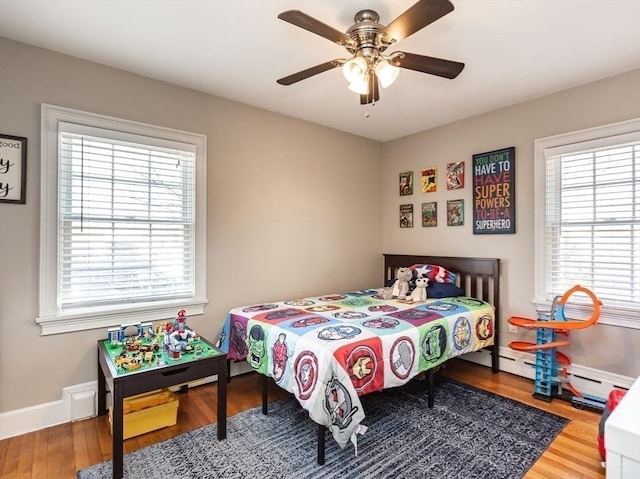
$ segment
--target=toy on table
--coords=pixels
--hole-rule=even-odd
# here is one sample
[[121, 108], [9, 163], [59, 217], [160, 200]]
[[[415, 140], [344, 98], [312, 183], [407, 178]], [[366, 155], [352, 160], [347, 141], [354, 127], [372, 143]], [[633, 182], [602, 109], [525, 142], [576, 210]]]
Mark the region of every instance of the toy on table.
[[166, 364], [166, 360], [162, 358], [161, 345], [167, 358], [178, 360], [186, 353], [194, 353], [198, 356], [202, 355], [204, 351], [203, 345], [199, 341], [200, 337], [196, 332], [188, 328], [185, 310], [180, 310], [175, 320], [164, 323], [155, 329], [151, 323], [140, 323], [124, 324], [119, 327], [108, 329], [107, 342], [113, 361], [117, 368], [126, 371], [133, 371], [148, 366]]
[[165, 324], [164, 345], [166, 351], [169, 356], [175, 359], [179, 359], [182, 353], [189, 352], [193, 352], [193, 347], [191, 343], [199, 337], [196, 332], [187, 328], [185, 310], [180, 310], [174, 323], [168, 322]]
[[[507, 321], [511, 324], [529, 329], [536, 329], [536, 343], [513, 341], [509, 345], [512, 349], [520, 351], [532, 351], [536, 353], [535, 370], [535, 388], [534, 397], [547, 401], [551, 401], [553, 397], [563, 398], [563, 384], [573, 395], [570, 402], [579, 408], [587, 406], [600, 410], [604, 408], [604, 399], [580, 393], [568, 380], [567, 367], [571, 364], [568, 357], [555, 349], [570, 344], [568, 337], [569, 331], [582, 329], [592, 326], [598, 321], [602, 303], [593, 292], [586, 288], [576, 285], [560, 296], [555, 297], [549, 313], [539, 313], [538, 320], [514, 316], [510, 317]], [[588, 320], [567, 320], [564, 312], [565, 306], [570, 296], [577, 292], [584, 293], [590, 298], [593, 308], [592, 314]]]

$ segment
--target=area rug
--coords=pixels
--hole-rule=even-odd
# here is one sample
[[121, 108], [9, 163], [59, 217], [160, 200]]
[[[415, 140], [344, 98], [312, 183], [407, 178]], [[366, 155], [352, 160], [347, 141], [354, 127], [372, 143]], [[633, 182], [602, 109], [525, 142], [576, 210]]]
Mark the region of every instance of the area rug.
[[[285, 398], [270, 404], [268, 416], [264, 416], [259, 407], [237, 414], [227, 420], [227, 440], [217, 442], [216, 425], [212, 424], [128, 454], [124, 456], [125, 478], [262, 479], [364, 479], [397, 478], [496, 479], [521, 478], [567, 423], [566, 419], [491, 393], [445, 378], [436, 382], [436, 400], [434, 409], [428, 409], [427, 396], [420, 383], [411, 383], [403, 387], [370, 394], [362, 398], [368, 429], [363, 436], [359, 436], [357, 458], [351, 445], [340, 450], [328, 433], [326, 441], [326, 463], [322, 467], [316, 463], [317, 427], [293, 398]], [[110, 460], [77, 472], [79, 479], [110, 478], [112, 473]]]

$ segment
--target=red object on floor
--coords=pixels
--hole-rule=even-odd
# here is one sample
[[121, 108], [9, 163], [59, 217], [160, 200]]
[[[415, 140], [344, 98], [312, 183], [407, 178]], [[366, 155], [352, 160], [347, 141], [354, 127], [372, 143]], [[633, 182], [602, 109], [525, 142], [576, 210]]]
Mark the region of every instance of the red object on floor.
[[606, 421], [610, 414], [617, 406], [626, 393], [624, 390], [613, 389], [609, 394], [599, 426], [599, 432], [597, 440], [598, 449], [601, 457], [604, 461], [606, 458], [606, 454], [604, 432], [604, 426]]

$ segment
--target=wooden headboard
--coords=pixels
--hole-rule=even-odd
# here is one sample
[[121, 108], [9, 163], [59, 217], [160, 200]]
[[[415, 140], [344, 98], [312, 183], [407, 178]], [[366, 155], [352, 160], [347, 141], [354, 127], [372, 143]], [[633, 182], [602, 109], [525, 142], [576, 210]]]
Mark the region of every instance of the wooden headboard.
[[494, 372], [498, 372], [498, 360], [500, 312], [500, 259], [490, 258], [456, 257], [384, 254], [384, 278], [385, 284], [390, 280], [395, 279], [395, 275], [398, 268], [411, 266], [415, 264], [432, 264], [441, 266], [457, 275], [457, 285], [464, 290], [466, 295], [491, 303], [495, 309], [495, 330], [494, 345], [490, 348], [492, 352], [492, 367]]

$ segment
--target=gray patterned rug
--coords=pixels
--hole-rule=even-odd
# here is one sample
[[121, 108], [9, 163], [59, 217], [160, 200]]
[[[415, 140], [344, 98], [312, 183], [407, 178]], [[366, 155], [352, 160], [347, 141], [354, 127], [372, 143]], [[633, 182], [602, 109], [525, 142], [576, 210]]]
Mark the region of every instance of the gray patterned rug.
[[[521, 478], [567, 423], [566, 419], [443, 377], [436, 382], [436, 400], [434, 409], [428, 410], [426, 396], [419, 383], [411, 383], [403, 387], [370, 394], [362, 398], [367, 416], [363, 423], [370, 428], [358, 441], [358, 457], [354, 457], [354, 448], [350, 445], [341, 450], [327, 433], [326, 464], [320, 467], [316, 462], [317, 427], [294, 399], [285, 398], [270, 404], [268, 416], [263, 416], [259, 407], [228, 418], [227, 439], [218, 443], [216, 439], [216, 425], [212, 424], [128, 454], [124, 458], [125, 478], [134, 479], [221, 478], [285, 479], [436, 478], [457, 479]], [[78, 479], [111, 478], [111, 462], [107, 461], [78, 472]]]

